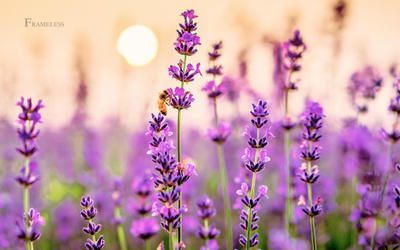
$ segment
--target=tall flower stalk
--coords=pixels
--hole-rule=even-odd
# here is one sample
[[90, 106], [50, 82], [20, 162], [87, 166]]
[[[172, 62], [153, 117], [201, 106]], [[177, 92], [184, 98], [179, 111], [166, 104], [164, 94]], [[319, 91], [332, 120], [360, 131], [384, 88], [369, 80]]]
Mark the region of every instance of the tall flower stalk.
[[266, 138], [272, 136], [268, 122], [268, 117], [267, 102], [260, 100], [257, 104], [253, 104], [253, 108], [250, 112], [253, 118], [251, 120], [251, 125], [246, 127], [244, 135], [248, 140], [248, 144], [242, 157], [246, 169], [252, 173], [250, 188], [247, 183], [242, 183], [240, 188], [236, 193], [241, 197], [241, 201], [244, 206], [240, 214], [240, 218], [242, 222], [239, 226], [245, 231], [245, 235], [240, 233], [239, 243], [247, 249], [250, 249], [258, 244], [258, 233], [252, 233], [259, 228], [256, 223], [259, 219], [257, 212], [259, 209], [259, 203], [262, 197], [267, 197], [267, 186], [261, 184], [258, 188], [258, 193], [256, 196], [256, 174], [264, 169], [270, 160], [268, 156], [265, 148], [268, 143]]
[[[178, 33], [178, 37], [174, 44], [176, 52], [183, 56], [183, 60], [179, 60], [178, 67], [170, 65], [169, 73], [172, 77], [180, 82], [180, 88], [175, 88], [175, 94], [171, 90], [169, 93], [169, 98], [175, 98], [169, 100], [173, 107], [177, 109], [177, 159], [179, 165], [181, 161], [181, 110], [187, 108], [185, 104], [181, 102], [187, 100], [187, 93], [184, 88], [184, 84], [194, 80], [194, 76], [201, 73], [199, 69], [200, 64], [198, 63], [195, 68], [191, 63], [187, 63], [188, 56], [194, 55], [197, 51], [196, 46], [201, 44], [200, 42], [200, 38], [195, 32], [197, 29], [197, 23], [193, 20], [198, 17], [195, 15], [194, 10], [187, 10], [181, 14], [184, 18], [184, 24], [179, 24], [180, 28], [177, 32]], [[182, 213], [179, 216], [179, 223], [177, 239], [179, 243], [182, 241]], [[181, 190], [179, 190], [178, 210], [182, 208], [182, 197]], [[173, 103], [174, 99], [177, 101], [176, 103]], [[191, 99], [192, 94], [189, 94]], [[190, 102], [194, 100], [193, 98]]]
[[300, 168], [300, 172], [299, 176], [301, 181], [306, 182], [307, 188], [308, 206], [303, 196], [300, 197], [299, 204], [304, 207], [302, 209], [305, 214], [309, 216], [310, 221], [310, 225], [312, 248], [313, 250], [317, 250], [317, 243], [315, 223], [314, 217], [322, 212], [322, 199], [318, 197], [313, 205], [312, 186], [319, 178], [319, 166], [311, 164], [320, 158], [320, 152], [319, 154], [320, 147], [318, 144], [322, 136], [320, 130], [323, 124], [322, 119], [324, 116], [322, 107], [318, 103], [314, 102], [308, 101], [302, 117], [303, 129], [302, 137], [303, 141], [301, 145], [302, 150], [301, 155], [303, 162]]
[[222, 47], [222, 40], [212, 46], [213, 50], [208, 53], [209, 57], [209, 61], [213, 64], [207, 69], [206, 73], [212, 75], [213, 78], [214, 79], [206, 83], [206, 85], [201, 89], [206, 92], [209, 98], [213, 105], [214, 113], [215, 127], [209, 129], [207, 133], [211, 140], [215, 142], [217, 146], [218, 157], [219, 161], [220, 173], [223, 190], [224, 202], [225, 224], [225, 228], [227, 245], [228, 249], [233, 249], [232, 240], [232, 233], [231, 210], [230, 202], [229, 198], [225, 159], [223, 151], [223, 144], [232, 132], [231, 124], [224, 122], [220, 122], [219, 120], [217, 108], [217, 99], [224, 94], [225, 90], [223, 83], [217, 84], [216, 81], [217, 76], [222, 75], [222, 66], [215, 63], [215, 62], [220, 56], [220, 50]]
[[32, 185], [39, 180], [39, 176], [33, 175], [38, 165], [34, 162], [31, 162], [31, 157], [36, 153], [37, 149], [35, 141], [40, 132], [37, 128], [37, 126], [41, 121], [40, 109], [44, 107], [40, 99], [36, 105], [33, 105], [32, 100], [29, 98], [26, 103], [22, 96], [20, 100], [17, 104], [21, 109], [21, 113], [18, 116], [18, 122], [21, 126], [17, 131], [20, 139], [22, 143], [22, 147], [17, 148], [17, 150], [25, 159], [25, 164], [20, 171], [20, 174], [15, 178], [24, 189], [23, 201], [24, 207], [24, 227], [19, 225], [19, 232], [18, 237], [26, 241], [26, 250], [34, 250], [33, 242], [40, 237], [39, 227], [43, 222], [38, 211], [30, 208], [29, 201], [29, 190]]
[[96, 239], [96, 234], [98, 234], [103, 226], [101, 224], [97, 224], [94, 222], [94, 218], [97, 214], [97, 210], [94, 206], [94, 201], [90, 196], [84, 197], [84, 195], [81, 199], [80, 204], [83, 209], [81, 211], [81, 217], [88, 222], [88, 225], [82, 229], [83, 232], [91, 236], [91, 237], [87, 239], [85, 246], [87, 250], [100, 250], [104, 247], [105, 243], [103, 235]]
[[285, 162], [286, 164], [286, 189], [287, 191], [285, 207], [285, 229], [288, 234], [290, 234], [290, 223], [292, 216], [292, 175], [290, 158], [290, 154], [292, 145], [290, 133], [295, 124], [291, 120], [289, 104], [289, 93], [294, 90], [297, 90], [297, 84], [298, 80], [293, 79], [293, 74], [301, 70], [301, 66], [299, 62], [306, 47], [300, 34], [300, 31], [296, 30], [293, 35], [294, 36], [283, 44], [281, 49], [282, 57], [280, 64], [281, 69], [279, 71], [281, 75], [280, 77], [276, 77], [282, 86], [284, 95], [284, 118], [282, 124], [284, 131]]

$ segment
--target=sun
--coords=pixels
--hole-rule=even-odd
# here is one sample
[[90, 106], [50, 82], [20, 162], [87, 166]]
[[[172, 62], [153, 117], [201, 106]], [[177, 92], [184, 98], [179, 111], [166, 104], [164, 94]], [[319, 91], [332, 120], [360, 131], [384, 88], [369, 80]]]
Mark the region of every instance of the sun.
[[118, 51], [125, 59], [130, 65], [135, 66], [142, 66], [147, 64], [153, 60], [157, 53], [158, 49], [158, 41], [156, 36], [153, 31], [149, 28], [145, 26], [141, 25], [134, 25], [124, 30], [120, 35], [118, 39], [117, 47]]

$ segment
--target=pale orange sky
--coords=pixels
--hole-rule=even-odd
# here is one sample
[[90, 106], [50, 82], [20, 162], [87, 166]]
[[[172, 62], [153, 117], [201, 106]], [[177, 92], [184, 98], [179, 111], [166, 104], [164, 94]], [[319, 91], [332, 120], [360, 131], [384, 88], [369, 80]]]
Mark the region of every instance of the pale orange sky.
[[[243, 48], [248, 48], [249, 71], [249, 82], [265, 96], [270, 96], [272, 67], [271, 50], [262, 42], [265, 35], [278, 40], [287, 39], [289, 17], [295, 15], [298, 21], [296, 25], [302, 32], [309, 49], [303, 60], [304, 70], [301, 75], [300, 92], [293, 95], [297, 104], [307, 95], [322, 103], [332, 121], [337, 122], [342, 117], [351, 113], [345, 89], [349, 75], [356, 69], [368, 63], [375, 65], [387, 75], [386, 71], [390, 64], [400, 60], [400, 14], [400, 1], [364, 0], [351, 1], [349, 15], [343, 37], [343, 51], [335, 82], [332, 84], [332, 52], [333, 38], [328, 32], [331, 22], [331, 8], [333, 1], [306, 0], [264, 1], [131, 1], [84, 1], [72, 0], [52, 1], [0, 0], [0, 84], [2, 91], [0, 98], [0, 112], [13, 120], [17, 109], [13, 106], [20, 95], [44, 99], [46, 106], [44, 117], [47, 124], [61, 125], [70, 119], [73, 109], [74, 90], [77, 84], [72, 69], [74, 50], [77, 40], [84, 41], [84, 52], [89, 66], [90, 88], [88, 110], [92, 124], [98, 124], [110, 115], [119, 115], [124, 125], [135, 126], [143, 124], [143, 116], [156, 110], [156, 96], [161, 90], [177, 84], [168, 76], [167, 69], [170, 64], [175, 64], [179, 58], [172, 46], [181, 11], [192, 7], [198, 14], [198, 32], [203, 44], [196, 55], [190, 58], [191, 62], [203, 62], [203, 72], [206, 67], [206, 54], [211, 43], [221, 39], [226, 43], [221, 60], [225, 73], [235, 74], [237, 67], [237, 57]], [[159, 53], [153, 62], [141, 68], [127, 66], [116, 50], [117, 35], [125, 28], [134, 24], [141, 24], [150, 27], [157, 34], [160, 44]], [[202, 77], [189, 86], [197, 99], [190, 112], [185, 112], [184, 117], [189, 123], [197, 124], [200, 117], [208, 117], [207, 101], [200, 90], [208, 78]], [[371, 109], [370, 122], [379, 121], [387, 116], [386, 110], [391, 84], [387, 78], [386, 86]], [[60, 21], [65, 24], [63, 28], [25, 28], [24, 21], [28, 17], [40, 21]], [[293, 105], [293, 113], [298, 112], [302, 105]], [[244, 101], [241, 110], [246, 111], [248, 103]], [[202, 124], [208, 124], [210, 118], [202, 119]]]

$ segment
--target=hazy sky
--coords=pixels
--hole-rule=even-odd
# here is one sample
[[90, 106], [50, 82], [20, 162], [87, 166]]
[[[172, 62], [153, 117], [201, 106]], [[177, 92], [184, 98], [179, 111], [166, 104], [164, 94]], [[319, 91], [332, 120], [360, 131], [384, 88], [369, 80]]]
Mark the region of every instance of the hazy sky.
[[[272, 60], [271, 47], [265, 40], [286, 40], [293, 28], [300, 28], [308, 47], [303, 61], [304, 69], [301, 75], [300, 92], [293, 95], [295, 99], [294, 113], [301, 109], [302, 99], [306, 96], [322, 102], [331, 120], [337, 124], [341, 117], [351, 114], [345, 89], [350, 73], [367, 64], [374, 64], [387, 76], [387, 70], [390, 64], [400, 60], [400, 14], [400, 1], [365, 0], [349, 1], [349, 14], [342, 36], [342, 52], [335, 67], [333, 59], [332, 10], [333, 1], [308, 0], [264, 1], [231, 1], [227, 0], [213, 1], [84, 1], [72, 0], [52, 1], [0, 0], [0, 84], [2, 91], [0, 95], [0, 112], [13, 120], [17, 109], [13, 106], [20, 95], [44, 99], [46, 106], [43, 120], [52, 125], [61, 125], [70, 119], [74, 109], [74, 93], [77, 87], [77, 80], [73, 65], [77, 53], [81, 54], [88, 70], [89, 86], [88, 112], [92, 123], [97, 124], [113, 114], [119, 116], [124, 124], [135, 126], [143, 124], [143, 115], [156, 110], [157, 93], [166, 88], [177, 84], [168, 76], [167, 69], [170, 64], [175, 64], [179, 58], [172, 46], [178, 24], [182, 19], [179, 15], [184, 9], [193, 8], [198, 14], [198, 32], [203, 44], [196, 55], [189, 59], [193, 63], [201, 61], [204, 71], [207, 64], [206, 55], [211, 43], [222, 39], [225, 45], [221, 59], [226, 74], [237, 75], [239, 54], [245, 49], [249, 67], [249, 82], [265, 97], [271, 97], [272, 81]], [[127, 65], [115, 49], [118, 36], [123, 29], [134, 24], [146, 25], [156, 33], [160, 44], [158, 55], [152, 63], [140, 68], [134, 68]], [[209, 121], [206, 115], [209, 111], [206, 99], [200, 90], [208, 78], [204, 77], [192, 83], [190, 87], [197, 100], [190, 112], [184, 112], [184, 118], [194, 125], [200, 119], [206, 125]], [[388, 76], [386, 86], [373, 107], [370, 119], [379, 120], [385, 118], [391, 83]], [[36, 21], [62, 22], [64, 27], [52, 27], [40, 28], [24, 27], [26, 17]], [[242, 100], [241, 109], [244, 113], [248, 108], [248, 100]]]

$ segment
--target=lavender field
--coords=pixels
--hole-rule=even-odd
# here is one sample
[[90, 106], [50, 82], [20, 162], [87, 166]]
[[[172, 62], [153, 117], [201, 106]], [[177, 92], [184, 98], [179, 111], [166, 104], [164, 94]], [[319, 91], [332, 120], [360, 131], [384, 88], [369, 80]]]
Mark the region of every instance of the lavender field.
[[[0, 24], [6, 35], [0, 53], [0, 84], [2, 89], [0, 111], [0, 249], [120, 250], [153, 249], [198, 249], [205, 250], [228, 249], [314, 250], [319, 249], [398, 249], [400, 245], [400, 75], [399, 3], [395, 2], [337, 0], [333, 1], [307, 1], [307, 7], [296, 1], [277, 3], [258, 3], [270, 13], [264, 14], [250, 2], [233, 1], [206, 5], [198, 3], [160, 3], [156, 10], [148, 3], [130, 5], [122, 0], [120, 6], [129, 10], [137, 5], [139, 10], [112, 21], [118, 24], [113, 31], [108, 25], [82, 31], [69, 17], [46, 18], [55, 6], [43, 2], [44, 9], [32, 7], [33, 16], [20, 16], [19, 23], [24, 39], [13, 33], [12, 15], [0, 10], [8, 24]], [[310, 19], [310, 3], [315, 3], [318, 18]], [[93, 9], [92, 16], [103, 15], [105, 5]], [[17, 6], [9, 3], [10, 13]], [[109, 6], [110, 13], [119, 12]], [[78, 20], [84, 20], [78, 10]]]

